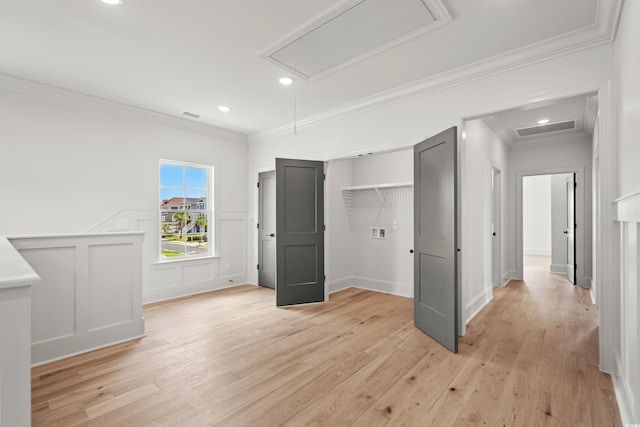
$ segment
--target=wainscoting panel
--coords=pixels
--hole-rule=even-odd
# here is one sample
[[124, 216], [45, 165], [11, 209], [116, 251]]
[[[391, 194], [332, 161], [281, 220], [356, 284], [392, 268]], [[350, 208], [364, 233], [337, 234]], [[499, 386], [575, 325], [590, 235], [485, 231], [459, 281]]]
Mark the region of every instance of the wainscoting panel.
[[70, 235], [10, 237], [9, 240], [42, 279], [42, 283], [32, 286], [32, 329], [31, 364], [36, 365], [144, 336], [144, 320], [142, 316], [142, 242], [145, 234], [138, 232]]
[[620, 334], [620, 339], [615, 352], [615, 358], [616, 368], [613, 377], [616, 393], [623, 420], [640, 420], [640, 367], [638, 363], [640, 359], [640, 316], [637, 309], [640, 305], [640, 292], [637, 288], [640, 284], [640, 191], [616, 200], [615, 205], [620, 234], [619, 239], [619, 279], [620, 291], [618, 327]]

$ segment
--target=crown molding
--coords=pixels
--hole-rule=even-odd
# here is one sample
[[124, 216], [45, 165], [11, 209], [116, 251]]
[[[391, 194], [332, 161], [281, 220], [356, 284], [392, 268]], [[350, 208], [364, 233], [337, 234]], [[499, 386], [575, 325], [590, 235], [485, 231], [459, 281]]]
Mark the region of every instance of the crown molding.
[[496, 116], [491, 115], [489, 116], [485, 116], [481, 118], [484, 122], [493, 132], [507, 147], [511, 146], [514, 142], [514, 138], [510, 131], [506, 127], [500, 119]]
[[[597, 22], [590, 26], [482, 60], [451, 70], [433, 75], [396, 88], [357, 100], [298, 121], [296, 127], [297, 131], [319, 125], [323, 123], [376, 109], [388, 105], [498, 75], [507, 72], [558, 58], [610, 43], [614, 37], [609, 33], [604, 33]], [[250, 145], [267, 139], [293, 133], [294, 125], [290, 123], [270, 130], [252, 133], [247, 136]], [[617, 5], [623, 0], [606, 0]], [[608, 28], [611, 32], [614, 28], [610, 25]], [[602, 12], [597, 16], [604, 16]]]
[[557, 134], [555, 135], [551, 134], [544, 136], [517, 140], [510, 144], [509, 143], [509, 148], [525, 147], [543, 145], [554, 145], [566, 143], [590, 143], [591, 141], [590, 135], [583, 131], [575, 131], [565, 134]]
[[151, 123], [174, 128], [180, 130], [234, 142], [247, 143], [247, 136], [244, 134], [204, 124], [197, 123], [184, 119], [120, 103], [106, 99], [84, 94], [53, 86], [0, 73], [0, 89], [10, 90], [25, 93], [33, 94], [91, 109], [127, 117], [132, 119], [141, 120]]
[[600, 28], [603, 33], [608, 35], [610, 41], [614, 41], [616, 36], [619, 23], [621, 16], [624, 0], [598, 0], [596, 11], [596, 25]]

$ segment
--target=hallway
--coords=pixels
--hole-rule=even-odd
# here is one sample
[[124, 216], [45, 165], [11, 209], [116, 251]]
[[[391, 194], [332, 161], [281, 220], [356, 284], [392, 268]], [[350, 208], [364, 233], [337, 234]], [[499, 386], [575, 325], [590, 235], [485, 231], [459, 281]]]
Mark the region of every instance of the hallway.
[[[549, 273], [550, 256], [524, 255], [524, 281], [512, 281], [503, 288], [494, 288], [494, 300], [472, 320], [462, 341], [475, 345], [483, 340], [493, 342], [497, 350], [491, 361], [500, 366], [496, 373], [503, 377], [504, 387], [495, 404], [501, 415], [499, 425], [570, 425], [619, 426], [621, 422], [610, 377], [598, 370], [598, 310], [591, 302], [589, 291], [572, 285], [564, 275]], [[548, 421], [540, 415], [549, 415]], [[510, 420], [508, 414], [512, 414], [514, 419]]]

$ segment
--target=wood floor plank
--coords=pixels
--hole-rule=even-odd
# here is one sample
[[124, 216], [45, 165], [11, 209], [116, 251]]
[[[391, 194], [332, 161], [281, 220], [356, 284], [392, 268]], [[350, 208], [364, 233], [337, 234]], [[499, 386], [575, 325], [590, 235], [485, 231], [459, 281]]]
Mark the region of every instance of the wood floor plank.
[[587, 291], [571, 285], [564, 276], [549, 273], [548, 257], [526, 256], [525, 281], [515, 281], [494, 290], [494, 298], [467, 326], [467, 335], [460, 338], [458, 355], [448, 351], [413, 326], [413, 299], [351, 288], [333, 294], [327, 303], [276, 309], [273, 290], [247, 285], [144, 306], [147, 337], [32, 369], [32, 421], [34, 426], [296, 426], [481, 426], [621, 426], [610, 376], [598, 370], [598, 314]]

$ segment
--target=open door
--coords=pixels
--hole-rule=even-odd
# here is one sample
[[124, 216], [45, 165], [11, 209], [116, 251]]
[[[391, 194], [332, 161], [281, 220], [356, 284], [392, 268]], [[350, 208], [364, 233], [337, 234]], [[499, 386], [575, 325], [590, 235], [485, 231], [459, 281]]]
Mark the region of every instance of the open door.
[[275, 289], [276, 253], [275, 239], [276, 223], [276, 182], [275, 171], [267, 171], [259, 174], [258, 192], [259, 192], [258, 229], [258, 285]]
[[276, 253], [277, 257], [276, 286], [276, 298], [277, 306], [281, 306], [324, 301], [324, 162], [287, 159], [276, 159]]
[[414, 147], [414, 297], [414, 325], [453, 352], [457, 352], [458, 340], [458, 327], [457, 234], [457, 128], [453, 127], [418, 144]]
[[567, 238], [567, 277], [570, 282], [575, 285], [576, 283], [576, 277], [577, 265], [575, 261], [576, 247], [575, 240], [576, 220], [575, 203], [576, 199], [575, 195], [576, 181], [576, 174], [573, 172], [567, 180], [566, 185], [567, 207], [567, 227], [564, 232]]
[[501, 255], [501, 237], [499, 234], [502, 228], [501, 225], [501, 171], [493, 166], [492, 171], [491, 179], [492, 187], [492, 219], [491, 223], [492, 233], [491, 239], [492, 245], [492, 283], [493, 287], [497, 287], [501, 286], [502, 282]]

